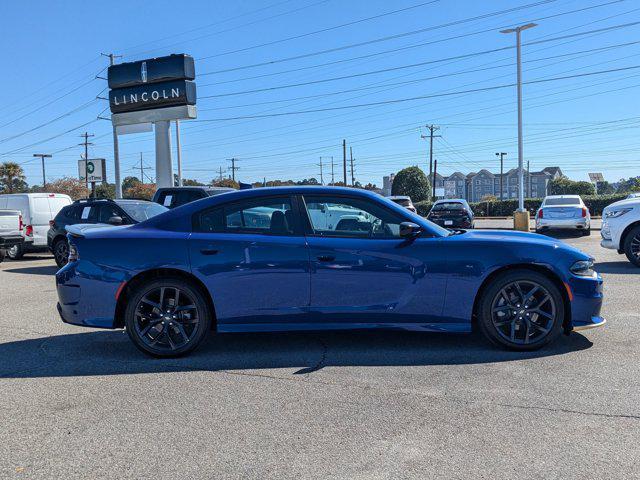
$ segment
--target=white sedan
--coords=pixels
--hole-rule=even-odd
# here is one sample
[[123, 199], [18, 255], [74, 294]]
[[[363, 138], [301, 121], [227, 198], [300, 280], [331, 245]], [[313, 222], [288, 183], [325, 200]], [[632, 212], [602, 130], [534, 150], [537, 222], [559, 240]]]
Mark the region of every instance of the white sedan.
[[537, 233], [551, 229], [576, 229], [582, 232], [583, 235], [590, 235], [591, 231], [590, 226], [591, 217], [588, 209], [579, 195], [554, 195], [545, 197], [537, 212], [535, 222]]

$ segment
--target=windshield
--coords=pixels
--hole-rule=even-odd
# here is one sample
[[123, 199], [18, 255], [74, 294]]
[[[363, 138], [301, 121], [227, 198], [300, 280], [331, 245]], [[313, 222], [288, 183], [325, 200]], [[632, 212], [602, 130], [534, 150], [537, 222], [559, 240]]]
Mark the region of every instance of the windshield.
[[463, 210], [465, 206], [461, 203], [457, 202], [443, 202], [441, 203], [436, 203], [432, 208], [432, 210], [436, 211], [445, 210]]
[[153, 202], [122, 202], [124, 203], [119, 203], [120, 207], [132, 218], [137, 222], [141, 222], [167, 211], [168, 211], [168, 208]]
[[551, 206], [572, 205], [580, 205], [580, 198], [547, 198], [544, 202], [544, 206]]

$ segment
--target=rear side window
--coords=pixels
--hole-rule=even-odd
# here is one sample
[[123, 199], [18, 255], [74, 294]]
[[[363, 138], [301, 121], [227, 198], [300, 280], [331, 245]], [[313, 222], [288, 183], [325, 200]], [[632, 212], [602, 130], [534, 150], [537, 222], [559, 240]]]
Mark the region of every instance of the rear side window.
[[289, 197], [276, 198], [272, 197], [263, 199], [255, 199], [206, 210], [197, 214], [194, 223], [194, 230], [204, 232], [235, 233], [258, 233], [276, 235], [293, 235], [295, 230], [294, 225], [294, 217]]

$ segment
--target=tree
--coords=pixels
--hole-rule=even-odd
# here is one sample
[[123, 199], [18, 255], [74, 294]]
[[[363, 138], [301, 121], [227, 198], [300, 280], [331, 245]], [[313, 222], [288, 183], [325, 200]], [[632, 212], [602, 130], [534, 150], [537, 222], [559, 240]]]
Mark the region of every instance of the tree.
[[122, 184], [122, 191], [124, 192], [126, 191], [134, 185], [142, 183], [140, 179], [138, 177], [134, 176], [128, 176], [123, 179]]
[[221, 179], [212, 181], [213, 186], [220, 187], [228, 187], [236, 189], [239, 189], [239, 183], [231, 179], [227, 178], [225, 179]]
[[487, 202], [496, 201], [498, 200], [496, 196], [491, 194], [485, 194], [481, 199], [482, 202]]
[[430, 199], [431, 195], [431, 189], [429, 179], [419, 167], [413, 166], [401, 170], [394, 178], [392, 186], [392, 195], [405, 195], [410, 197], [414, 203]]
[[76, 178], [68, 177], [63, 177], [52, 182], [47, 183], [47, 190], [55, 193], [59, 193], [69, 195], [74, 200], [82, 198], [86, 198], [90, 195], [86, 187], [85, 183]]
[[574, 181], [569, 179], [568, 177], [562, 176], [549, 182], [548, 187], [548, 195], [565, 195], [569, 194], [578, 195], [595, 195], [595, 186], [589, 182], [583, 181]]
[[95, 192], [95, 198], [104, 198], [115, 199], [115, 184], [112, 184], [104, 182], [96, 185]]
[[616, 190], [608, 181], [600, 181], [602, 182], [597, 182], [597, 193], [600, 195], [608, 195], [613, 194], [617, 191]]
[[640, 192], [640, 176], [638, 177], [631, 177], [628, 179], [622, 179], [618, 182], [617, 193], [621, 193], [623, 194], [633, 192]]
[[14, 162], [6, 162], [0, 165], [0, 191], [7, 193], [18, 193], [26, 191], [28, 189], [28, 185], [22, 167], [18, 164]]
[[[182, 181], [182, 185], [185, 186], [204, 186], [204, 184], [194, 179], [189, 179], [183, 178]], [[174, 173], [174, 186], [178, 186], [178, 175]]]
[[124, 193], [124, 198], [135, 198], [142, 199], [151, 200], [156, 190], [156, 184], [147, 184], [137, 183], [128, 188]]

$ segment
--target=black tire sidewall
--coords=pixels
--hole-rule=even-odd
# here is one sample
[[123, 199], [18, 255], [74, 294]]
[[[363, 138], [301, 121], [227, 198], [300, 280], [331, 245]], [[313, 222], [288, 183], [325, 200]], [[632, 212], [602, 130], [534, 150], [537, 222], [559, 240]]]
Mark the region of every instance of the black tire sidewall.
[[[136, 347], [143, 352], [148, 355], [159, 358], [172, 358], [185, 355], [196, 349], [204, 339], [210, 330], [211, 322], [211, 313], [201, 289], [191, 283], [179, 278], [168, 278], [148, 281], [136, 285], [131, 293], [128, 297], [125, 309], [125, 326], [129, 337]], [[195, 302], [199, 319], [198, 330], [192, 340], [187, 344], [173, 351], [155, 350], [146, 345], [140, 338], [135, 329], [135, 309], [142, 297], [151, 290], [155, 289], [161, 287], [176, 287], [192, 296]]]
[[7, 249], [7, 255], [10, 259], [14, 260], [18, 260], [22, 258], [24, 255], [24, 249], [22, 245], [18, 244], [19, 245], [15, 245], [15, 254], [10, 253], [13, 251], [13, 247]]
[[[479, 303], [478, 316], [478, 324], [485, 337], [496, 345], [512, 350], [527, 351], [538, 349], [554, 341], [562, 331], [564, 320], [564, 299], [559, 289], [553, 281], [541, 273], [530, 270], [515, 270], [501, 274], [493, 280], [489, 286], [483, 293]], [[511, 343], [498, 334], [492, 321], [491, 308], [493, 300], [502, 288], [511, 283], [518, 280], [525, 281], [535, 281], [544, 287], [551, 295], [556, 305], [557, 317], [551, 331], [545, 336], [530, 344], [524, 345]]]
[[624, 246], [624, 252], [630, 262], [635, 266], [640, 267], [640, 258], [634, 256], [631, 250], [631, 244], [634, 238], [640, 235], [640, 226], [636, 226], [628, 233], [625, 239]]

